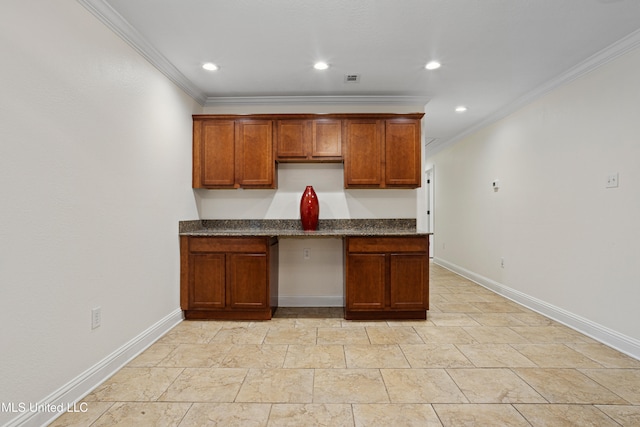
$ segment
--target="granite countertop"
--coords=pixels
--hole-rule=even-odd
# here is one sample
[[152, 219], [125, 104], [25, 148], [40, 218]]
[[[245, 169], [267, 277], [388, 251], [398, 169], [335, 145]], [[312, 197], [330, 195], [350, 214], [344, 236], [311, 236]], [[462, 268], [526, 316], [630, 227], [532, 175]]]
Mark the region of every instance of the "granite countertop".
[[277, 220], [196, 220], [179, 222], [179, 234], [190, 236], [268, 236], [291, 237], [334, 237], [357, 236], [424, 236], [432, 233], [416, 231], [416, 219], [342, 219], [320, 220], [317, 231], [303, 231], [299, 220]]

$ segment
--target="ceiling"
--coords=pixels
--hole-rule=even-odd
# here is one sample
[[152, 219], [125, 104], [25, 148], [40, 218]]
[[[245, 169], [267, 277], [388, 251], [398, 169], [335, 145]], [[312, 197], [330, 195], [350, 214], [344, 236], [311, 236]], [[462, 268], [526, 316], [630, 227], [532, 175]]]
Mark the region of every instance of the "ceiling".
[[[640, 0], [627, 0], [77, 0], [188, 93], [204, 105], [229, 104], [302, 104], [317, 103], [425, 105], [425, 141], [434, 147], [454, 141], [464, 135], [503, 116], [536, 97], [640, 45]], [[425, 70], [425, 64], [432, 59], [441, 62], [439, 70]], [[331, 66], [322, 72], [312, 68], [315, 61], [325, 61]], [[212, 73], [201, 68], [204, 62], [214, 62], [220, 69]], [[359, 82], [345, 83], [347, 74], [359, 74]], [[459, 104], [468, 107], [464, 114], [453, 111]]]

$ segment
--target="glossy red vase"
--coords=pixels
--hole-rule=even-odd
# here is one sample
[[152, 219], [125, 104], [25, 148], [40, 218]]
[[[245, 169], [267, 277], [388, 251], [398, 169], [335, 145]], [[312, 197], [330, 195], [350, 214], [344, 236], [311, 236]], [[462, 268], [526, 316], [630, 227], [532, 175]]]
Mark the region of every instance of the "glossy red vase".
[[303, 231], [313, 231], [317, 230], [319, 214], [319, 202], [316, 194], [312, 186], [307, 186], [302, 196], [300, 204], [300, 215]]

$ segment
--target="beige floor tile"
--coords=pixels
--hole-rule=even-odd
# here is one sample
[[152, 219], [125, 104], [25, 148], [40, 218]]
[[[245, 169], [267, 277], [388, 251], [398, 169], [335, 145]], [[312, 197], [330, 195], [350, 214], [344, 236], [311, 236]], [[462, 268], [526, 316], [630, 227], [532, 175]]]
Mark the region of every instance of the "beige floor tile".
[[515, 319], [529, 326], [551, 326], [558, 325], [558, 323], [551, 319], [539, 314], [531, 312], [525, 312], [521, 313], [510, 313]]
[[382, 377], [378, 369], [316, 369], [313, 388], [313, 403], [389, 403], [389, 398]]
[[247, 369], [233, 368], [185, 368], [178, 378], [171, 384], [158, 400], [163, 401], [200, 402], [233, 402], [247, 374]]
[[268, 332], [264, 340], [264, 344], [299, 344], [314, 345], [316, 344], [317, 328], [290, 327], [288, 328], [271, 328]]
[[[580, 369], [578, 370], [608, 389], [613, 391], [628, 402], [635, 405], [640, 405], [640, 369]], [[593, 403], [609, 403], [607, 402], [596, 402]]]
[[95, 427], [130, 426], [150, 426], [167, 427], [178, 426], [180, 422], [190, 407], [192, 403], [158, 402], [117, 402], [90, 426]]
[[587, 376], [575, 369], [541, 369], [515, 368], [514, 372], [530, 385], [550, 403], [571, 404], [628, 404], [625, 400], [610, 391]]
[[595, 406], [621, 425], [627, 427], [635, 427], [640, 426], [640, 406], [622, 405], [597, 405]]
[[478, 342], [461, 327], [444, 327], [413, 327], [425, 343], [439, 343], [462, 344], [472, 344]]
[[438, 427], [442, 426], [435, 412], [430, 404], [353, 404], [353, 416], [355, 423], [355, 427], [388, 426], [417, 427]]
[[581, 353], [574, 350], [564, 344], [514, 344], [511, 346], [524, 355], [540, 367], [545, 368], [598, 368], [602, 366]]
[[463, 329], [479, 343], [488, 343], [497, 344], [502, 343], [506, 344], [519, 343], [528, 343], [529, 341], [518, 334], [508, 327], [497, 327], [482, 326], [478, 327], [464, 327]]
[[400, 347], [409, 363], [412, 368], [452, 368], [473, 367], [474, 365], [459, 351], [455, 345], [451, 344], [402, 344]]
[[409, 368], [410, 366], [405, 356], [398, 345], [381, 344], [381, 345], [374, 344], [370, 345], [344, 345], [344, 351], [347, 368]]
[[531, 343], [560, 343], [583, 342], [587, 341], [588, 338], [577, 334], [568, 328], [561, 326], [515, 326], [510, 329], [512, 329]]
[[433, 406], [444, 427], [458, 427], [462, 426], [477, 427], [495, 427], [499, 426], [520, 427], [530, 427], [530, 425], [518, 412], [512, 405], [504, 404], [470, 404], [466, 405], [454, 404], [434, 404]]
[[206, 426], [215, 427], [219, 426], [230, 427], [266, 427], [268, 422], [271, 405], [258, 403], [194, 403], [178, 427], [202, 427]]
[[336, 328], [343, 327], [344, 320], [342, 319], [331, 318], [327, 319], [313, 318], [298, 318], [293, 321], [293, 326], [297, 328]]
[[640, 361], [632, 358], [616, 350], [599, 343], [566, 343], [567, 346], [579, 352], [608, 368], [640, 368]]
[[111, 407], [116, 403], [112, 402], [102, 402], [92, 401], [88, 402], [84, 401], [76, 404], [76, 407], [81, 409], [79, 411], [73, 412], [65, 412], [47, 427], [84, 427], [89, 426]]
[[469, 316], [483, 326], [525, 326], [526, 324], [515, 317], [513, 313], [469, 313]]
[[208, 344], [221, 328], [218, 324], [214, 327], [203, 327], [202, 322], [184, 321], [175, 327], [159, 340], [155, 344], [180, 344], [184, 343], [189, 344]]
[[413, 327], [402, 326], [398, 327], [387, 327], [367, 327], [365, 328], [371, 344], [413, 344], [424, 343]]
[[237, 402], [280, 403], [312, 403], [314, 379], [314, 371], [311, 369], [251, 369], [247, 375], [245, 380], [240, 389], [235, 400]]
[[317, 344], [324, 344], [322, 345], [333, 344], [345, 345], [354, 344], [370, 344], [369, 338], [364, 327], [354, 328], [318, 328]]
[[125, 367], [118, 372], [86, 397], [86, 401], [155, 401], [181, 373], [184, 368], [166, 368], [160, 367], [144, 368], [131, 368]]
[[268, 426], [271, 427], [313, 427], [320, 426], [343, 427], [353, 427], [353, 417], [351, 405], [347, 404], [315, 404], [274, 404], [272, 408]]
[[289, 345], [286, 355], [283, 367], [286, 368], [346, 368], [344, 349], [343, 345]]
[[438, 311], [445, 313], [481, 313], [481, 310], [470, 303], [466, 302], [440, 302], [438, 303], [433, 303], [433, 307], [429, 308], [438, 308]]
[[455, 326], [482, 326], [468, 315], [465, 313], [430, 313], [426, 317], [438, 327]]
[[283, 344], [279, 345], [273, 345], [265, 344], [261, 345], [249, 344], [244, 345], [233, 345], [228, 351], [220, 365], [221, 367], [232, 368], [282, 368], [284, 363], [285, 356], [287, 352], [288, 346]]
[[152, 345], [141, 354], [131, 361], [127, 366], [130, 367], [150, 367], [155, 366], [162, 360], [170, 354], [178, 345], [176, 344], [159, 344], [157, 343]]
[[471, 403], [546, 403], [546, 400], [519, 377], [509, 369], [501, 368], [492, 368], [488, 369], [446, 369], [449, 374]]
[[467, 399], [444, 369], [380, 369], [392, 403], [468, 403]]
[[504, 299], [492, 302], [474, 302], [473, 305], [477, 308], [484, 313], [519, 313], [524, 311], [521, 306], [513, 302]]
[[476, 367], [481, 368], [516, 367], [536, 367], [535, 363], [530, 360], [516, 350], [511, 346], [507, 344], [460, 344], [456, 346]]
[[156, 365], [160, 367], [215, 367], [220, 366], [223, 359], [228, 351], [228, 347], [224, 346], [208, 344], [179, 344], [173, 351]]
[[619, 425], [596, 407], [588, 405], [549, 405], [551, 404], [539, 405], [516, 404], [515, 407], [530, 423], [534, 427], [550, 426], [557, 427], [614, 427]]
[[237, 327], [232, 327], [222, 328], [210, 341], [211, 344], [224, 344], [228, 345], [233, 344], [262, 344], [270, 327], [266, 326], [244, 327], [241, 326]]

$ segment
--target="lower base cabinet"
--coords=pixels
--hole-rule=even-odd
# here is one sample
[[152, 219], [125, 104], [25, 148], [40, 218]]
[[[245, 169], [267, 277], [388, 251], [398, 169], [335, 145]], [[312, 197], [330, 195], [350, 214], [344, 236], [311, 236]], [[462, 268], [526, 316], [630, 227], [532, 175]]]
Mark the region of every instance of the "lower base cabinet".
[[204, 237], [180, 236], [181, 264], [181, 306], [186, 319], [223, 319], [246, 320], [269, 320], [277, 308], [278, 290], [278, 241], [276, 237]]
[[345, 237], [345, 318], [353, 320], [396, 319], [426, 319], [426, 311], [429, 307], [429, 279], [428, 236], [418, 236], [414, 237]]

